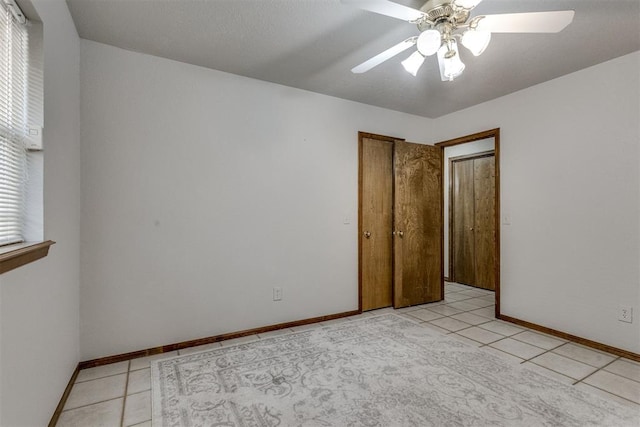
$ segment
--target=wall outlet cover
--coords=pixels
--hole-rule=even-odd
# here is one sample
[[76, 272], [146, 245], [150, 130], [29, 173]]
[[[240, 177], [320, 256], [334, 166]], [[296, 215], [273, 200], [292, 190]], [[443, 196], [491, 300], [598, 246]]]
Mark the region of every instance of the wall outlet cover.
[[618, 315], [618, 320], [622, 322], [631, 323], [633, 322], [633, 307], [625, 305], [621, 305], [619, 306]]

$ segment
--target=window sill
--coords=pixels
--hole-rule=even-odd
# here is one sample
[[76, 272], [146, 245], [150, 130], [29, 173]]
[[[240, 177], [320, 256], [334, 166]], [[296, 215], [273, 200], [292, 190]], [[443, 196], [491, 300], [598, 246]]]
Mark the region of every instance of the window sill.
[[48, 240], [47, 241], [35, 243], [29, 242], [8, 246], [4, 248], [0, 248], [0, 274], [4, 273], [19, 267], [35, 261], [48, 255], [49, 247], [55, 243], [54, 241]]

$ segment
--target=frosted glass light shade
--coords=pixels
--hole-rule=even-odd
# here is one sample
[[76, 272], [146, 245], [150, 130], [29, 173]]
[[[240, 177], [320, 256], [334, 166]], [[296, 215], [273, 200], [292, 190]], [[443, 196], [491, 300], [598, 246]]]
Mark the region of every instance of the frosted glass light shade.
[[450, 47], [445, 43], [438, 51], [438, 59], [442, 81], [451, 81], [462, 74], [465, 68], [465, 64], [461, 61], [456, 41], [452, 39], [449, 41]]
[[422, 32], [417, 39], [417, 48], [420, 53], [424, 56], [431, 56], [437, 52], [441, 45], [441, 36], [440, 31], [433, 29]]
[[416, 51], [401, 63], [405, 69], [405, 70], [414, 76], [416, 76], [419, 69], [424, 62], [425, 58], [419, 51]]
[[466, 9], [470, 9], [473, 8], [479, 4], [482, 0], [455, 0], [455, 4]]
[[478, 56], [484, 52], [488, 45], [491, 39], [491, 33], [487, 31], [468, 30], [463, 33], [461, 42], [474, 56]]

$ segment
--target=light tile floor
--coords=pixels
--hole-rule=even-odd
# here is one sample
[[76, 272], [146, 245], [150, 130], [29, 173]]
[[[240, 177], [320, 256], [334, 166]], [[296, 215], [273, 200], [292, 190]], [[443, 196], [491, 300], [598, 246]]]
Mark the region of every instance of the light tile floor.
[[150, 361], [162, 358], [267, 338], [275, 335], [308, 329], [388, 312], [394, 312], [417, 322], [426, 327], [460, 340], [557, 379], [562, 382], [640, 410], [640, 363], [586, 347], [495, 319], [493, 292], [478, 289], [455, 283], [446, 283], [444, 301], [396, 310], [388, 308], [367, 312], [356, 316], [245, 337], [159, 355], [83, 370], [79, 374], [57, 424], [58, 427], [86, 427], [99, 426], [130, 427], [151, 427]]

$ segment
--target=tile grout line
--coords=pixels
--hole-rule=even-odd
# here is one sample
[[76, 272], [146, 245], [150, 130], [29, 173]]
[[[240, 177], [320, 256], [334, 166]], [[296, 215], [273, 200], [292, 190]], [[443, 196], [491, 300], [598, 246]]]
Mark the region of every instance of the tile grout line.
[[[589, 384], [582, 382], [586, 379], [602, 369], [607, 366], [608, 366], [616, 360], [620, 359], [620, 356], [618, 358], [602, 367], [603, 368], [596, 368], [596, 370], [582, 379], [578, 380], [571, 384], [572, 387], [580, 383], [588, 386], [593, 387], [599, 390], [630, 402], [634, 404], [638, 405], [638, 403], [613, 392], [608, 390], [603, 389], [594, 385]], [[528, 361], [533, 364], [537, 366], [548, 370], [557, 374], [562, 375], [569, 378], [573, 380], [574, 379], [563, 373], [547, 367], [543, 366], [531, 361], [534, 358], [521, 362], [521, 364]], [[585, 363], [571, 358], [567, 358], [571, 360], [585, 364], [592, 367], [594, 366]], [[545, 352], [540, 355], [536, 356], [537, 357], [549, 352]], [[627, 378], [622, 376], [621, 376], [621, 378]]]
[[[547, 350], [540, 354], [528, 359], [520, 363], [523, 364], [528, 362], [540, 367], [546, 369], [550, 371], [564, 376], [572, 380], [576, 380], [575, 379], [564, 373], [539, 364], [533, 361], [535, 359], [545, 354], [553, 352], [556, 349], [570, 343], [571, 342], [566, 342], [551, 349]], [[558, 356], [567, 358], [572, 361], [584, 364], [593, 367], [593, 366], [572, 358], [556, 353], [553, 353]], [[584, 378], [585, 379], [594, 373], [598, 370], [596, 367], [596, 371]], [[577, 382], [572, 384], [572, 386], [579, 382], [583, 380], [578, 380]]]
[[[520, 333], [528, 331], [535, 333], [538, 332], [527, 328], [524, 329], [520, 332], [505, 336], [498, 340], [486, 344], [459, 334], [460, 331], [469, 329], [475, 326], [479, 327], [497, 319], [490, 319], [487, 321], [476, 325], [472, 325], [456, 331], [450, 331], [445, 335], [450, 335], [454, 334], [459, 336], [479, 343], [480, 345], [478, 348], [486, 347], [495, 348], [490, 345], [507, 338], [510, 338], [525, 344], [531, 345], [545, 351], [537, 355], [521, 361], [520, 364], [528, 362], [532, 363], [544, 369], [548, 369], [552, 372], [565, 376], [565, 374], [543, 366], [533, 362], [533, 360], [547, 353], [549, 353], [571, 342], [565, 342], [549, 349], [545, 349], [524, 341], [522, 341], [513, 337]], [[596, 370], [583, 378], [575, 381], [572, 385], [575, 385], [583, 381], [621, 358], [620, 355], [613, 360], [600, 368], [585, 363], [586, 365], [596, 368]], [[452, 315], [445, 315], [441, 318], [430, 321], [424, 321], [423, 323], [431, 325], [433, 321], [445, 318], [451, 318], [458, 314], [466, 313], [486, 307], [476, 308], [477, 309], [464, 310], [463, 312]], [[567, 356], [559, 355], [576, 362], [583, 363], [579, 360]], [[450, 303], [446, 305], [454, 304], [457, 302], [467, 301], [465, 300], [454, 301]], [[521, 357], [512, 354], [508, 352], [504, 352], [507, 354], [522, 359]], [[482, 296], [469, 298], [471, 299], [482, 298]], [[622, 397], [613, 393], [607, 392], [615, 396]], [[452, 293], [463, 292], [461, 291], [456, 291]], [[620, 376], [624, 379], [628, 377]], [[428, 310], [428, 306], [424, 308]], [[436, 312], [433, 313], [442, 314]], [[635, 402], [628, 400], [631, 402], [636, 403]], [[489, 330], [488, 330], [490, 332], [494, 332]]]
[[582, 383], [582, 384], [592, 387], [616, 397], [627, 401], [639, 406], [640, 408], [640, 404], [639, 403], [619, 395], [607, 390], [601, 388], [597, 386], [585, 383]]
[[128, 387], [129, 377], [131, 370], [131, 360], [128, 361], [126, 380], [125, 378], [125, 387], [123, 399], [121, 415], [120, 422], [120, 427], [124, 427], [124, 420], [126, 404]]
[[[558, 348], [563, 346], [568, 343], [566, 342], [565, 342], [561, 344], [550, 349], [545, 349], [543, 348], [527, 342], [518, 340], [514, 338], [517, 341], [533, 346], [540, 349], [544, 350], [546, 350], [541, 353], [528, 359], [526, 359], [521, 363], [529, 362], [533, 363], [546, 369], [559, 373], [559, 372], [553, 370], [537, 364], [533, 362], [531, 362], [532, 360], [541, 356], [545, 354], [549, 353]], [[529, 331], [536, 332], [531, 330], [527, 329], [527, 331]], [[570, 358], [569, 358], [571, 360], [575, 360]], [[561, 356], [563, 355], [558, 355]]]
[[[458, 333], [461, 331], [467, 330], [472, 328], [474, 327], [478, 327], [481, 325], [491, 322], [491, 320], [486, 320], [488, 321], [475, 325], [471, 324], [469, 327], [465, 327], [456, 331], [452, 331], [451, 333]], [[454, 318], [450, 316], [447, 316], [453, 318], [453, 320], [457, 320], [464, 323], [468, 323]], [[484, 329], [489, 332], [496, 333], [494, 332]], [[469, 337], [464, 337], [464, 336], [462, 337], [467, 338]], [[497, 334], [500, 335], [502, 334]]]
[[[468, 323], [452, 317], [466, 313], [474, 314], [479, 317], [483, 317], [470, 312], [485, 308], [490, 306], [485, 307], [476, 307], [471, 309], [463, 310], [461, 312], [450, 315], [445, 315], [434, 310], [431, 310], [427, 307], [422, 308], [434, 313], [443, 316], [439, 318], [427, 321], [423, 321], [419, 318], [411, 316], [422, 321], [422, 323], [428, 324], [448, 331], [446, 335], [456, 334], [463, 338], [470, 339], [481, 344], [479, 347], [488, 346], [488, 345], [506, 338], [510, 336], [505, 336], [495, 341], [486, 344], [459, 334], [460, 331], [466, 330], [474, 327], [478, 327], [497, 320], [496, 318], [486, 318], [486, 321], [476, 324], [471, 324], [467, 327], [455, 331], [451, 331], [445, 328], [440, 327], [432, 322], [447, 318], [451, 318], [460, 322]], [[484, 298], [486, 295], [471, 297], [443, 304], [445, 305], [449, 305], [474, 299]], [[451, 292], [454, 293], [464, 292], [466, 290]], [[494, 333], [496, 332], [485, 329], [486, 331]], [[409, 311], [404, 313], [410, 315]], [[460, 310], [455, 307], [451, 307], [457, 310]], [[445, 301], [446, 299], [446, 292], [445, 294]]]
[[[99, 376], [95, 378], [84, 379], [80, 380], [76, 380], [73, 385], [85, 383], [92, 381], [108, 378], [115, 376], [124, 374], [127, 372], [128, 368], [127, 366], [127, 370], [123, 372], [115, 372], [107, 375]], [[99, 367], [94, 367], [92, 368], [86, 368], [81, 370], [81, 372], [84, 371], [94, 369]], [[116, 362], [115, 364], [109, 365], [102, 365], [105, 366], [110, 366], [118, 364]], [[129, 362], [129, 360], [126, 361]], [[120, 363], [122, 362], [117, 362]]]
[[[549, 352], [550, 352], [568, 343], [565, 342], [559, 345], [548, 350], [533, 344], [523, 341], [519, 340], [513, 337], [519, 334], [527, 331], [537, 333], [529, 328], [526, 328], [521, 331], [507, 336], [503, 336], [501, 339], [482, 345], [491, 347], [491, 344], [501, 341], [505, 339], [512, 339], [521, 343], [525, 344], [544, 350], [543, 352], [532, 357], [527, 359], [521, 357], [503, 350], [493, 347], [494, 349], [499, 350], [505, 353], [523, 360], [519, 364], [524, 364], [525, 362], [529, 362], [534, 363], [530, 361]], [[536, 364], [538, 366], [548, 369], [540, 365]], [[555, 373], [556, 371], [551, 370]], [[482, 324], [489, 323], [486, 322]], [[492, 330], [488, 332], [493, 332]], [[568, 359], [575, 360], [570, 358]]]
[[[520, 362], [521, 365], [527, 362], [529, 362], [541, 368], [546, 369], [557, 374], [573, 379], [573, 378], [567, 376], [565, 373], [556, 371], [533, 362], [533, 360], [547, 353], [549, 353], [571, 342], [564, 342], [549, 349], [545, 349], [524, 341], [522, 341], [514, 337], [520, 333], [528, 331], [534, 333], [539, 333], [526, 327], [521, 331], [511, 335], [505, 336], [499, 340], [485, 344], [464, 336], [457, 333], [463, 330], [468, 329], [474, 326], [480, 326], [495, 320], [500, 320], [494, 318], [480, 324], [471, 326], [461, 329], [458, 331], [450, 331], [445, 335], [456, 335], [466, 339], [477, 342], [481, 345], [478, 348], [486, 347], [495, 348], [490, 345], [507, 338], [510, 338], [522, 343], [536, 347], [544, 351], [538, 355], [525, 359]], [[586, 365], [596, 368], [596, 370], [580, 380], [575, 381], [572, 385], [574, 386], [580, 383], [590, 386], [616, 397], [637, 405], [637, 403], [622, 396], [589, 384], [582, 382], [586, 379], [593, 375], [598, 371], [602, 370], [616, 361], [623, 358], [619, 356], [613, 360], [600, 368], [595, 367], [586, 363]], [[444, 316], [435, 320], [439, 320], [445, 318], [451, 318], [456, 315], [477, 310], [481, 308], [470, 310], [466, 310], [458, 314]], [[560, 355], [572, 361], [583, 363], [585, 363], [571, 357]], [[514, 357], [521, 358], [508, 352], [504, 353]], [[425, 321], [424, 324], [431, 324], [432, 321]], [[621, 375], [621, 378], [629, 378]], [[460, 301], [455, 301], [452, 303], [459, 302]], [[441, 313], [434, 312], [434, 313], [441, 314]]]
[[74, 411], [78, 409], [85, 408], [90, 406], [99, 404], [112, 401], [114, 400], [121, 399], [121, 397], [113, 397], [115, 398], [104, 399], [106, 400], [101, 400], [96, 402], [90, 403], [76, 407], [65, 409], [61, 412], [65, 412]]
[[587, 375], [583, 378], [576, 381], [573, 385], [575, 385], [581, 382], [590, 377], [596, 373], [602, 370], [613, 363], [621, 358], [619, 355], [618, 357], [606, 364], [599, 368], [596, 367], [596, 370], [593, 372]]
[[[458, 334], [458, 332], [468, 329], [474, 326], [480, 327], [492, 321], [499, 320], [499, 319], [494, 318], [477, 325], [472, 325], [456, 331], [448, 331], [445, 335], [457, 335], [463, 338], [473, 340], [481, 345], [477, 348], [487, 347], [497, 349], [491, 345], [501, 340], [509, 338], [513, 339], [519, 342], [539, 348], [544, 351], [541, 353], [527, 359], [523, 359], [519, 356], [506, 352], [504, 353], [523, 360], [519, 363], [522, 364], [528, 362], [532, 363], [542, 368], [550, 370], [550, 371], [570, 378], [564, 373], [553, 370], [533, 362], [533, 360], [547, 353], [549, 353], [571, 342], [564, 342], [556, 346], [549, 349], [545, 349], [525, 341], [522, 341], [514, 337], [520, 333], [528, 331], [534, 333], [539, 333], [529, 328], [525, 328], [521, 331], [514, 334], [508, 335], [498, 340], [486, 344]], [[559, 354], [557, 355], [562, 356], [572, 361], [582, 363], [597, 369], [585, 377], [574, 382], [572, 385], [575, 385], [583, 381], [618, 360], [623, 358], [619, 356], [613, 360], [600, 368], [594, 366], [571, 357], [565, 356]], [[429, 321], [423, 321], [421, 323], [438, 327], [431, 322], [447, 318], [451, 318], [455, 315], [475, 311], [487, 307], [479, 307], [474, 309], [464, 310], [460, 313], [449, 315], [443, 315], [440, 313], [433, 311], [434, 313], [441, 314], [443, 317]], [[445, 305], [449, 305], [478, 298], [482, 298], [484, 296], [478, 296], [462, 300], [445, 303]], [[635, 402], [613, 393], [600, 389], [605, 392], [624, 399], [635, 404]], [[464, 291], [459, 290], [448, 293], [459, 293]], [[626, 376], [620, 375], [620, 377], [630, 379]], [[428, 306], [424, 308], [430, 311]], [[583, 383], [590, 386], [590, 384]], [[445, 300], [446, 298], [446, 292], [445, 294]], [[595, 388], [599, 388], [594, 386]]]
[[[467, 310], [459, 309], [454, 306], [456, 303], [469, 302], [476, 300], [480, 301], [485, 296], [478, 296], [451, 302], [442, 301], [439, 305], [450, 306], [457, 310], [462, 310], [458, 313], [447, 315], [431, 310], [437, 306], [429, 307], [429, 303], [418, 306], [414, 306], [415, 309], [402, 312], [394, 309], [387, 312], [407, 317], [420, 325], [438, 328], [447, 335], [455, 335], [451, 338], [457, 337], [477, 343], [476, 348], [490, 348], [521, 360], [520, 365], [529, 362], [539, 367], [564, 377], [568, 377], [563, 371], [557, 371], [538, 364], [534, 360], [548, 353], [554, 352], [561, 347], [571, 343], [573, 341], [563, 342], [549, 349], [546, 349], [514, 337], [524, 332], [529, 332], [545, 336], [547, 335], [531, 329], [525, 328], [511, 335], [504, 335], [481, 327], [496, 321], [500, 321], [500, 319], [481, 316], [472, 312], [489, 308], [490, 306], [472, 308]], [[543, 352], [524, 360], [520, 357], [503, 350], [493, 347], [493, 344], [508, 338], [513, 339], [518, 342], [540, 349]], [[583, 382], [598, 372], [604, 370], [612, 364], [620, 360], [625, 360], [623, 357], [617, 356], [612, 360], [599, 368], [566, 355], [553, 353], [575, 362], [583, 363], [592, 367], [596, 370], [578, 380], [568, 378], [574, 381], [571, 385], [576, 386], [581, 383], [588, 387], [592, 387], [604, 393], [621, 399], [634, 405], [638, 405], [638, 403], [608, 390]], [[433, 324], [432, 322], [449, 318], [460, 322], [467, 323], [461, 320], [455, 319], [454, 316], [460, 315], [465, 313], [474, 314], [477, 316], [487, 319], [480, 324], [472, 324], [457, 331], [450, 331]], [[501, 336], [499, 339], [487, 343], [483, 343], [458, 333], [472, 328], [477, 327]], [[148, 390], [139, 391], [128, 396], [128, 385], [131, 373], [136, 372], [144, 368], [132, 370], [132, 360], [128, 360], [127, 365], [125, 384], [125, 388], [122, 405], [122, 410], [120, 418], [120, 426], [125, 427], [125, 413], [127, 402], [127, 398], [138, 394], [147, 392]], [[425, 310], [442, 317], [428, 321], [412, 316], [412, 313], [418, 310]], [[275, 338], [279, 335], [264, 338], [258, 334], [254, 334], [255, 339], [249, 342], [256, 342], [264, 339]], [[345, 318], [345, 321], [356, 320], [366, 314], [363, 314]], [[636, 381], [624, 375], [608, 371], [604, 371], [632, 381]], [[107, 399], [103, 401], [85, 405], [78, 408], [94, 405], [98, 403], [111, 401], [117, 398]], [[120, 375], [123, 373], [110, 375], [92, 379], [95, 380]], [[322, 323], [317, 323], [313, 328], [321, 328], [326, 325]], [[452, 294], [466, 291], [464, 289], [450, 293]], [[297, 332], [294, 328], [290, 328], [288, 332]], [[92, 380], [86, 380], [75, 383], [82, 383]], [[225, 346], [220, 342], [220, 347]], [[603, 353], [610, 355], [607, 351]], [[571, 372], [570, 368], [567, 372]]]
[[[461, 311], [461, 312], [449, 315], [446, 315], [430, 309], [427, 306], [421, 309], [424, 309], [433, 313], [442, 316], [438, 318], [427, 321], [423, 321], [429, 323], [435, 321], [440, 320], [444, 318], [452, 318], [454, 316], [466, 313], [475, 314], [470, 312], [481, 309], [486, 307], [480, 307]], [[488, 323], [498, 319], [492, 318], [493, 319], [487, 318], [487, 321], [481, 323], [477, 325], [470, 325], [470, 327], [477, 326]], [[459, 301], [456, 301], [452, 303], [443, 304], [445, 305], [449, 305]], [[457, 319], [453, 319], [465, 323], [469, 323]], [[458, 331], [450, 331], [449, 333], [456, 332]], [[405, 312], [405, 314], [409, 314], [411, 312]], [[479, 317], [483, 317], [484, 316], [475, 315]], [[453, 309], [460, 310], [454, 307], [453, 307]], [[467, 329], [466, 327], [462, 329]], [[436, 326], [438, 325], [433, 325]], [[442, 328], [445, 329], [447, 328]]]

